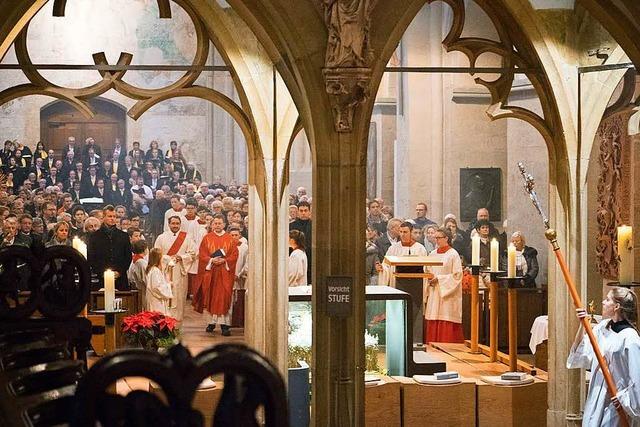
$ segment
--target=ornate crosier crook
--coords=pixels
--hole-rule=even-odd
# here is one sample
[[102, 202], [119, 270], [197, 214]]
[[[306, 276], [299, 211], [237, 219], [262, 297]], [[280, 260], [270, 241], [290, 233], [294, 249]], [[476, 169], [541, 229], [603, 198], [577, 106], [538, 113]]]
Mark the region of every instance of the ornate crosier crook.
[[[541, 216], [545, 227], [545, 236], [550, 242], [554, 251], [557, 261], [561, 269], [568, 289], [576, 309], [584, 309], [583, 305], [558, 243], [556, 230], [551, 227], [548, 219], [541, 207], [537, 194], [534, 189], [535, 183], [533, 176], [527, 173], [523, 164], [519, 161], [518, 166], [524, 180], [524, 187], [535, 207]], [[580, 320], [588, 336], [609, 391], [609, 395], [613, 397], [617, 395], [617, 389], [606, 362], [602, 355], [588, 317], [583, 317]], [[629, 426], [626, 414], [621, 406], [617, 406], [617, 410], [619, 417], [621, 426], [625, 427]]]

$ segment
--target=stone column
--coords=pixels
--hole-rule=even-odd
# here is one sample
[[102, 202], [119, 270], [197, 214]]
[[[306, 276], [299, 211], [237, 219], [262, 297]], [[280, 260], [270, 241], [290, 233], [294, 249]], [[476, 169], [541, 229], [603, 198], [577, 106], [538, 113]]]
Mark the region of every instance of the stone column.
[[[317, 135], [324, 142], [317, 147], [327, 147], [318, 153], [316, 166], [313, 173], [314, 191], [314, 205], [324, 207], [314, 215], [313, 250], [314, 269], [313, 274], [313, 321], [314, 325], [313, 346], [314, 361], [313, 372], [313, 417], [316, 426], [362, 426], [364, 419], [364, 341], [365, 285], [363, 246], [365, 222], [366, 171], [364, 161], [358, 154], [358, 145], [365, 144], [363, 135], [349, 134]], [[352, 316], [345, 318], [331, 318], [324, 311], [324, 285], [328, 276], [347, 276], [353, 279]]]

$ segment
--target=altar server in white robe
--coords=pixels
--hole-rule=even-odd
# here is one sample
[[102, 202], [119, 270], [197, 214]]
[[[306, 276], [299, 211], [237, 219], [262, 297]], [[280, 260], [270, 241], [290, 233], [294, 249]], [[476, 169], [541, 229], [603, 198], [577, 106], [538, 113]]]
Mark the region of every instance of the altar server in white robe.
[[146, 271], [146, 285], [145, 308], [148, 311], [156, 311], [168, 316], [172, 316], [169, 310], [170, 302], [173, 296], [171, 284], [167, 279], [163, 271], [164, 267], [162, 261], [163, 257], [162, 250], [158, 248], [153, 248], [149, 254], [149, 259]]
[[[242, 236], [239, 228], [233, 226], [228, 229], [231, 236], [238, 244], [239, 255], [236, 263], [236, 267], [234, 289], [244, 289], [244, 285], [248, 270], [248, 245]], [[234, 294], [234, 301], [235, 299], [235, 292]]]
[[295, 286], [307, 286], [307, 274], [308, 262], [305, 250], [306, 246], [305, 237], [304, 233], [298, 230], [291, 230], [289, 233], [289, 246], [291, 250], [288, 263], [288, 284], [290, 287]]
[[[212, 217], [208, 209], [203, 207], [199, 209], [198, 208], [197, 221], [190, 223], [187, 232], [193, 241], [196, 252], [197, 252], [204, 237], [208, 232], [209, 224], [212, 218]], [[194, 283], [193, 283], [198, 272], [199, 259], [196, 253], [196, 257], [188, 271], [188, 296], [193, 294]], [[207, 216], [209, 219], [207, 222]]]
[[169, 217], [169, 231], [164, 232], [156, 238], [155, 247], [161, 249], [163, 254], [163, 261], [166, 268], [166, 272], [171, 282], [173, 297], [171, 303], [170, 310], [171, 316], [182, 322], [186, 300], [188, 284], [188, 279], [187, 274], [192, 264], [196, 258], [196, 250], [193, 241], [186, 231], [181, 231], [181, 226], [182, 218], [178, 216]]
[[428, 280], [428, 285], [424, 287], [424, 298], [425, 303], [424, 314], [424, 331], [425, 343], [434, 342], [464, 343], [462, 324], [462, 281], [463, 273], [461, 259], [459, 253], [451, 247], [452, 237], [451, 232], [444, 228], [437, 228], [433, 236], [436, 242], [436, 249], [431, 252], [430, 256], [439, 256], [444, 265], [428, 267], [434, 277]]
[[[567, 368], [583, 368], [591, 370], [591, 378], [582, 421], [583, 426], [601, 426], [612, 427], [621, 425], [616, 408], [618, 404], [623, 408], [630, 426], [635, 427], [640, 426], [640, 338], [636, 328], [637, 298], [633, 292], [626, 288], [617, 287], [610, 290], [602, 303], [603, 320], [593, 328], [600, 350], [608, 364], [609, 369], [617, 388], [617, 395], [611, 398], [588, 337], [581, 324], [567, 361]], [[576, 309], [579, 318], [587, 317], [587, 312], [583, 309]]]
[[[392, 243], [384, 256], [407, 256], [411, 255], [422, 256], [427, 256], [427, 249], [420, 243], [413, 240], [412, 233], [413, 225], [407, 221], [401, 224], [399, 231], [399, 241]], [[395, 278], [393, 275], [393, 267], [383, 262], [378, 284], [383, 285], [387, 285], [395, 287]]]

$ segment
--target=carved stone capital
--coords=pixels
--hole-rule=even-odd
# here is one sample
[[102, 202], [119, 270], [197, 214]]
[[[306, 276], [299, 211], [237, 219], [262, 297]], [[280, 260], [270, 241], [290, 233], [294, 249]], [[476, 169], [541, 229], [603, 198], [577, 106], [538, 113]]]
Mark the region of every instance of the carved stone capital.
[[347, 133], [353, 131], [353, 118], [355, 109], [369, 98], [370, 94], [371, 69], [367, 68], [324, 68], [323, 72], [326, 90], [329, 95], [334, 117], [334, 125], [337, 132]]

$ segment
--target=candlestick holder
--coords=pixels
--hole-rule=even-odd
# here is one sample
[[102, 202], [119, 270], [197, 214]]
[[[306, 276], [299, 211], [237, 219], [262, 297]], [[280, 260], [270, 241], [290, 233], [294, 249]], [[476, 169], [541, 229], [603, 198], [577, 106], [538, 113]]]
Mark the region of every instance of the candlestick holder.
[[508, 342], [509, 350], [509, 368], [511, 372], [517, 372], [517, 345], [518, 341], [517, 328], [517, 289], [522, 289], [521, 285], [523, 280], [523, 276], [513, 277], [505, 277], [503, 276], [498, 279], [503, 283], [506, 284], [507, 289], [508, 319], [508, 332], [509, 338]]
[[116, 349], [116, 327], [115, 323], [116, 315], [125, 313], [129, 310], [125, 309], [118, 309], [116, 310], [93, 310], [89, 312], [92, 314], [103, 315], [105, 320], [105, 353], [110, 353]]
[[471, 274], [475, 276], [477, 276], [481, 273], [483, 265], [468, 265], [468, 266], [471, 270]]
[[505, 277], [504, 274], [507, 272], [505, 271], [500, 270], [496, 271], [487, 270], [482, 272], [487, 273], [490, 275], [490, 282], [492, 282], [499, 283], [501, 279]]
[[470, 352], [476, 354], [480, 353], [479, 346], [479, 318], [480, 310], [479, 287], [479, 277], [482, 266], [478, 265], [470, 265], [472, 276], [470, 294], [471, 299], [470, 316], [471, 320], [470, 327]]
[[498, 295], [498, 282], [500, 277], [504, 275], [505, 271], [490, 271], [485, 271], [490, 275], [489, 292], [489, 357], [491, 362], [496, 362], [498, 359], [498, 313], [499, 309], [498, 306], [499, 302]]

